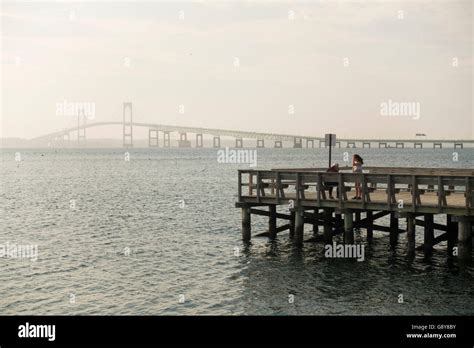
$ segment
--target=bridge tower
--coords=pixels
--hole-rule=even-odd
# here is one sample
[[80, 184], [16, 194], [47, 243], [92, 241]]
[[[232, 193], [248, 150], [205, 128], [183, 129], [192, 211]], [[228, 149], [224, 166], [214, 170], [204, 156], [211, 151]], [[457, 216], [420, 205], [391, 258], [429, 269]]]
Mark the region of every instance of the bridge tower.
[[85, 129], [86, 123], [86, 116], [83, 111], [84, 110], [80, 109], [78, 115], [78, 122], [77, 137], [78, 145], [81, 146], [85, 146], [86, 142], [86, 127]]
[[127, 103], [123, 103], [123, 147], [133, 147], [133, 120], [132, 103], [130, 102], [125, 102]]

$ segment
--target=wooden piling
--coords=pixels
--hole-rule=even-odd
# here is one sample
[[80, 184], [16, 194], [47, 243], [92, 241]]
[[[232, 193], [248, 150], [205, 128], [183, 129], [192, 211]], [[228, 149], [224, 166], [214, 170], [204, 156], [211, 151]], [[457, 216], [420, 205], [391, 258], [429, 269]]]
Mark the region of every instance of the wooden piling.
[[429, 255], [431, 254], [433, 250], [434, 238], [434, 218], [432, 214], [425, 214], [424, 219], [425, 224], [424, 229], [424, 250], [425, 254]]
[[390, 246], [394, 246], [398, 244], [399, 230], [399, 222], [397, 214], [395, 212], [391, 212], [390, 215], [390, 233], [389, 231]]
[[329, 208], [324, 208], [323, 213], [324, 218], [324, 222], [323, 239], [325, 244], [332, 244], [332, 236], [333, 236], [331, 224], [332, 216], [332, 210]]
[[[313, 222], [313, 235], [316, 236], [318, 234], [319, 230], [319, 225], [317, 221]], [[319, 209], [314, 209], [314, 214], [315, 212], [316, 217], [318, 217], [319, 211]]]
[[344, 242], [347, 244], [353, 244], [354, 242], [353, 218], [353, 214], [352, 211], [348, 212], [344, 212]]
[[373, 238], [373, 212], [371, 211], [367, 211], [366, 214], [367, 223], [366, 227], [367, 235], [367, 242], [370, 243], [372, 242]]
[[416, 222], [415, 215], [411, 213], [407, 213], [407, 234], [408, 248], [408, 252], [411, 254], [415, 252], [415, 248], [416, 228]]
[[457, 240], [458, 227], [456, 222], [452, 220], [452, 215], [448, 214], [446, 217], [447, 222], [446, 227], [447, 225], [447, 247], [448, 257], [452, 257], [453, 255], [453, 251], [456, 244]]
[[[449, 256], [453, 253], [458, 233], [460, 234], [459, 248], [455, 255], [462, 258], [470, 256], [473, 247], [471, 233], [474, 216], [472, 187], [474, 187], [474, 169], [438, 168], [396, 168], [374, 167], [367, 173], [359, 174], [363, 177], [362, 184], [370, 183], [369, 190], [364, 190], [364, 200], [349, 200], [343, 189], [337, 200], [330, 199], [326, 196], [322, 182], [338, 181], [340, 187], [352, 182], [355, 186], [359, 179], [347, 174], [326, 174], [326, 168], [306, 169], [238, 170], [238, 200], [235, 206], [242, 209], [242, 236], [244, 240], [251, 240], [251, 213], [269, 217], [269, 232], [263, 233], [273, 239], [278, 232], [290, 229], [290, 238], [296, 238], [298, 243], [302, 243], [305, 220], [313, 226], [313, 233], [317, 235], [319, 225], [324, 225], [324, 236], [316, 236], [311, 240], [318, 242], [332, 243], [333, 235], [342, 232], [346, 243], [354, 243], [354, 226], [367, 228], [367, 242], [373, 240], [373, 230], [390, 233], [390, 244], [395, 245], [398, 239], [400, 218], [407, 218], [407, 232], [408, 250], [413, 253], [416, 249], [416, 224], [424, 228], [424, 242], [418, 249], [428, 253], [439, 243], [447, 239]], [[276, 205], [293, 206], [296, 200], [296, 208], [290, 210], [290, 214], [276, 213]], [[449, 214], [447, 224], [434, 223], [434, 214]], [[410, 207], [397, 210], [395, 206], [395, 197], [411, 203]], [[375, 222], [388, 215], [390, 216], [390, 227]], [[356, 223], [353, 215], [348, 211], [356, 212], [355, 220], [359, 220], [358, 213], [366, 213], [365, 218]], [[289, 220], [289, 223], [276, 228], [277, 219]], [[447, 233], [434, 238], [434, 229]], [[420, 190], [419, 185], [428, 185], [428, 190]], [[316, 183], [316, 193], [310, 187]], [[406, 190], [406, 184], [411, 185], [412, 190]], [[446, 186], [458, 190], [445, 190]], [[388, 188], [381, 187], [388, 182]], [[261, 211], [255, 207], [265, 207]], [[305, 209], [311, 213], [303, 214]], [[341, 214], [345, 215], [343, 224]], [[420, 215], [425, 217], [416, 220]], [[447, 200], [448, 192], [451, 197]], [[458, 189], [464, 186], [464, 190]]]
[[276, 205], [269, 205], [269, 238], [271, 239], [275, 239], [277, 234], [277, 226], [276, 209]]
[[295, 230], [295, 211], [293, 210], [290, 211], [289, 229], [289, 238], [292, 239], [294, 238]]
[[342, 215], [335, 212], [334, 215], [334, 222], [337, 230], [342, 230], [343, 228], [344, 222], [342, 220]]
[[360, 222], [361, 218], [361, 212], [359, 211], [357, 211], [354, 213], [355, 217], [355, 221], [356, 223]]
[[304, 227], [304, 215], [303, 217], [304, 210], [301, 208], [296, 208], [295, 211], [295, 236], [294, 240], [295, 244], [300, 245], [302, 245], [303, 241]]
[[251, 237], [251, 210], [250, 206], [245, 206], [247, 207], [242, 207], [242, 237], [243, 241], [250, 241]]
[[458, 258], [463, 259], [467, 259], [471, 258], [472, 247], [471, 238], [471, 221], [466, 218], [464, 219], [459, 219], [458, 224]]

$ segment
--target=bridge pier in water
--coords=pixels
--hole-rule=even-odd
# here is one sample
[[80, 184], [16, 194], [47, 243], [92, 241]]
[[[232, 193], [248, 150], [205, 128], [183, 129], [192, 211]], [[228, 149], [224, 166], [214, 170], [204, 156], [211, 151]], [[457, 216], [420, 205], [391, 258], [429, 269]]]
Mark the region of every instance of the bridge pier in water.
[[280, 140], [275, 140], [275, 144], [274, 147], [277, 148], [282, 148], [282, 141]]
[[156, 129], [149, 129], [148, 144], [149, 147], [159, 147], [159, 131]]
[[133, 120], [132, 103], [128, 102], [127, 102], [123, 104], [123, 147], [133, 147]]
[[356, 148], [356, 146], [355, 142], [347, 142], [346, 148]]
[[294, 137], [293, 142], [294, 140], [293, 148], [302, 148], [302, 138], [296, 137]]
[[164, 131], [163, 134], [163, 146], [166, 148], [170, 148], [171, 144], [170, 143], [170, 132], [168, 131]]
[[84, 113], [82, 112], [83, 113], [79, 113], [78, 118], [77, 137], [78, 145], [81, 146], [85, 146], [86, 142], [86, 127], [85, 129], [86, 123], [86, 117]]
[[220, 148], [220, 136], [213, 136], [213, 147], [216, 148]]
[[196, 148], [202, 148], [203, 146], [203, 135], [198, 133], [196, 135]]
[[257, 139], [257, 148], [264, 148], [264, 139]]
[[241, 138], [236, 138], [235, 141], [235, 147], [238, 148], [242, 148], [243, 146], [243, 139]]

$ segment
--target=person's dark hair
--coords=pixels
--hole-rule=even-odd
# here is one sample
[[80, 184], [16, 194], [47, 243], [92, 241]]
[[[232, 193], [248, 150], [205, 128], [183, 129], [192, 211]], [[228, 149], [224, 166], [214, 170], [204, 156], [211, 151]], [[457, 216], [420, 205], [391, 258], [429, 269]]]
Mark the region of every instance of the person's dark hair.
[[354, 155], [355, 160], [356, 160], [362, 164], [364, 164], [363, 160], [361, 156], [357, 154]]

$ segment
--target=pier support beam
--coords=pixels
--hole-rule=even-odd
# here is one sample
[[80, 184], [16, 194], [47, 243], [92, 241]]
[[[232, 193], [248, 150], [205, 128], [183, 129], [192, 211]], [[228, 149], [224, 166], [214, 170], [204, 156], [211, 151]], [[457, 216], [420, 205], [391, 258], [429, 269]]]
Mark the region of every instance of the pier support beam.
[[472, 228], [471, 224], [472, 224], [473, 217], [465, 216], [453, 216], [453, 220], [458, 222], [458, 259], [470, 259], [472, 251], [472, 243], [471, 238]]
[[397, 245], [398, 244], [399, 228], [399, 222], [397, 214], [395, 212], [391, 212], [390, 215], [390, 233], [389, 237], [390, 241], [390, 246], [393, 247]]
[[[319, 226], [318, 222], [313, 222], [313, 235], [316, 236], [318, 234], [319, 230]], [[319, 209], [315, 209], [314, 212], [317, 217], [319, 213]]]
[[371, 211], [367, 211], [366, 214], [367, 223], [366, 228], [367, 234], [366, 238], [368, 243], [371, 243], [373, 239], [373, 212]]
[[243, 146], [243, 139], [241, 138], [236, 138], [235, 141], [235, 147], [238, 148], [242, 148]]
[[434, 241], [434, 218], [432, 214], [425, 214], [424, 219], [425, 224], [424, 229], [424, 251], [427, 256], [432, 254]]
[[407, 213], [407, 233], [408, 249], [408, 253], [412, 255], [415, 251], [415, 247], [416, 229], [416, 224], [415, 215], [411, 213]]
[[290, 239], [293, 239], [295, 234], [295, 211], [293, 210], [291, 211], [290, 212], [289, 230], [289, 235]]
[[271, 239], [275, 239], [277, 234], [277, 224], [276, 209], [276, 205], [270, 205], [269, 208], [269, 214], [270, 212], [269, 221], [269, 238]]
[[303, 241], [304, 227], [304, 218], [303, 214], [304, 210], [302, 208], [298, 207], [294, 209], [295, 213], [295, 236], [294, 241], [296, 245], [302, 245]]
[[453, 216], [448, 214], [446, 217], [447, 225], [447, 246], [448, 256], [450, 259], [453, 255], [454, 248], [457, 242], [458, 227], [456, 222], [452, 220]]
[[342, 215], [339, 213], [335, 212], [334, 217], [335, 225], [337, 230], [339, 230], [339, 231], [343, 229], [343, 222]]
[[458, 245], [459, 253], [458, 257], [464, 259], [471, 258], [472, 247], [471, 238], [471, 221], [466, 220], [464, 221], [458, 221], [458, 241], [459, 239]]
[[216, 148], [220, 148], [220, 136], [214, 136], [213, 139], [213, 147]]
[[333, 237], [331, 225], [332, 215], [332, 209], [330, 208], [324, 208], [323, 214], [324, 218], [324, 222], [323, 239], [325, 244], [332, 244], [332, 235]]
[[354, 242], [353, 220], [353, 215], [352, 211], [348, 212], [344, 212], [344, 242], [347, 244], [353, 244]]
[[245, 206], [247, 207], [242, 207], [242, 240], [245, 241], [250, 241], [251, 237], [251, 210], [250, 206]]
[[356, 211], [354, 214], [354, 218], [356, 223], [360, 222], [361, 218], [361, 213], [360, 211]]

